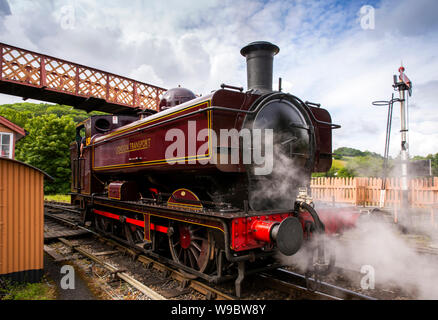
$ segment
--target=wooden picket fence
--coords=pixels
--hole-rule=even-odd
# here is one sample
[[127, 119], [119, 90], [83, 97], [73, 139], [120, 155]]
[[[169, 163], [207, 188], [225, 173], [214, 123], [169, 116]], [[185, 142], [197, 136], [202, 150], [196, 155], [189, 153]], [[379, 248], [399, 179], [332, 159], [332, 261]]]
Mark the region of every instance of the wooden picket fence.
[[[317, 201], [327, 202], [344, 203], [360, 206], [379, 206], [380, 202], [380, 192], [382, 185], [382, 178], [376, 178], [359, 177], [353, 178], [331, 178], [320, 177], [311, 179], [311, 190], [313, 199]], [[412, 179], [410, 182], [410, 202], [413, 207], [430, 208], [438, 208], [438, 177], [432, 178]], [[384, 204], [385, 207], [400, 207], [402, 198], [401, 183], [399, 178], [388, 178], [386, 182], [386, 194]]]
[[[329, 178], [320, 177], [311, 179], [311, 193], [314, 200], [315, 201], [349, 204], [356, 206], [372, 206], [379, 207], [382, 184], [382, 179], [378, 178]], [[437, 229], [438, 225], [435, 215], [438, 210], [438, 176], [433, 178], [413, 179], [410, 182], [409, 195], [409, 202], [413, 208], [422, 208], [424, 213], [429, 212], [428, 225]], [[402, 200], [401, 183], [400, 178], [389, 178], [386, 182], [384, 205], [385, 208], [389, 208], [393, 213], [394, 222], [398, 222], [398, 213], [400, 212]]]

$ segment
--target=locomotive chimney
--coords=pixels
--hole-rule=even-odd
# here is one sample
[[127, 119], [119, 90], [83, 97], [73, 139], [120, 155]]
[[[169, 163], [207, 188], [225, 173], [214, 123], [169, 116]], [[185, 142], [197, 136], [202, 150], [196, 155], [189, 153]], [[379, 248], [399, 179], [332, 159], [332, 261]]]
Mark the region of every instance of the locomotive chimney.
[[246, 58], [247, 64], [247, 78], [248, 90], [258, 90], [264, 93], [272, 91], [273, 71], [273, 56], [279, 52], [279, 47], [269, 42], [263, 41], [257, 41], [249, 44], [241, 49], [240, 53]]

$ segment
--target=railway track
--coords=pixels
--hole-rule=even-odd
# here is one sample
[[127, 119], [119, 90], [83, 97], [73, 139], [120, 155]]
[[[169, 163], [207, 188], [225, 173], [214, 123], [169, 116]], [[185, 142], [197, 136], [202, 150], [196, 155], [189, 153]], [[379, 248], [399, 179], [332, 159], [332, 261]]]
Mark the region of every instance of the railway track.
[[377, 300], [377, 299], [322, 281], [318, 281], [312, 278], [307, 278], [303, 275], [281, 268], [272, 270], [259, 274], [258, 277], [273, 289], [275, 289], [292, 294], [295, 298], [323, 300]]
[[[59, 237], [59, 241], [82, 255], [103, 266], [118, 277], [133, 286], [144, 294], [152, 299], [160, 300], [170, 298], [177, 298], [192, 289], [209, 300], [213, 299], [220, 300], [237, 300], [235, 296], [201, 281], [189, 279], [177, 270], [148, 256], [144, 255], [141, 251], [114, 240], [103, 236], [90, 228], [79, 225], [78, 215], [80, 210], [64, 203], [54, 202], [45, 202], [45, 207], [53, 213], [46, 213], [46, 217], [75, 229], [80, 229], [97, 238], [99, 241], [108, 245], [112, 248], [129, 255], [135, 260], [143, 264], [146, 269], [154, 269], [165, 275], [162, 281], [171, 279], [180, 283], [177, 289], [173, 292], [167, 293], [163, 296], [131, 277], [123, 270], [119, 270], [102, 260], [99, 256], [88, 251], [71, 241]], [[337, 300], [375, 300], [374, 298], [331, 284], [313, 279], [297, 273], [281, 268], [260, 272], [254, 276], [262, 285], [274, 290], [287, 294], [292, 299]], [[58, 214], [52, 212], [68, 212], [68, 214]]]
[[[46, 217], [73, 228], [87, 231], [89, 235], [93, 235], [99, 241], [124, 254], [130, 255], [132, 259], [144, 265], [146, 269], [154, 269], [160, 272], [164, 276], [149, 282], [153, 284], [163, 283], [169, 281], [176, 281], [180, 284], [176, 289], [167, 291], [164, 295], [155, 292], [145, 284], [139, 282], [122, 270], [118, 269], [104, 261], [98, 255], [86, 250], [72, 241], [60, 237], [58, 240], [83, 256], [103, 266], [118, 277], [131, 285], [153, 300], [160, 300], [174, 298], [188, 293], [189, 290], [193, 290], [204, 297], [208, 300], [236, 300], [234, 296], [220, 291], [203, 282], [186, 278], [181, 272], [142, 254], [134, 248], [131, 248], [112, 239], [107, 238], [87, 227], [80, 226], [78, 222], [61, 216], [61, 214], [45, 214]], [[50, 202], [46, 202], [45, 206], [51, 209], [62, 210], [66, 204]], [[75, 212], [71, 207], [67, 206], [69, 214]]]

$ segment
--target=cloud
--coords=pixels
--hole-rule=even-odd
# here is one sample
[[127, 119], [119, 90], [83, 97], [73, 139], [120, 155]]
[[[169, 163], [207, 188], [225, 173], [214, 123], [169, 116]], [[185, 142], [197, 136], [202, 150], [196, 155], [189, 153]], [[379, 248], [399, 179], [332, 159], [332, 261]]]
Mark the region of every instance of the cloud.
[[[334, 147], [348, 146], [383, 153], [385, 137], [386, 109], [371, 106], [371, 101], [390, 99], [392, 92], [392, 79], [402, 60], [408, 75], [414, 82], [414, 93], [410, 100], [410, 145], [412, 154], [438, 153], [433, 123], [437, 119], [434, 112], [438, 75], [430, 70], [438, 70], [438, 24], [432, 15], [437, 5], [434, 1], [384, 0], [366, 2], [375, 8], [376, 29], [362, 31], [360, 23], [362, 1], [341, 2], [333, 0], [329, 1], [251, 1], [190, 1], [150, 2], [138, 0], [127, 3], [117, 0], [92, 2], [83, 0], [65, 1], [55, 0], [49, 1], [9, 0], [11, 14], [3, 18], [0, 36], [3, 42], [41, 52], [169, 88], [179, 85], [187, 87], [198, 94], [205, 94], [216, 89], [223, 83], [246, 87], [246, 64], [239, 51], [247, 43], [257, 40], [271, 41], [281, 48], [274, 62], [274, 89], [278, 78], [282, 77], [284, 90], [310, 101], [318, 102], [330, 111], [334, 122], [342, 125], [342, 129], [334, 131]], [[397, 133], [399, 124], [396, 120], [400, 109], [395, 105], [391, 155], [397, 155], [399, 148]], [[12, 100], [5, 96], [0, 96], [0, 102]]]
[[384, 1], [381, 6], [376, 12], [376, 28], [384, 32], [398, 33], [401, 36], [419, 36], [421, 37], [427, 34], [435, 32], [438, 28], [438, 21], [436, 18], [436, 14], [438, 11], [438, 2], [427, 0], [416, 0], [414, 4], [410, 1], [404, 1], [390, 0], [388, 1]]
[[149, 82], [154, 84], [155, 85], [159, 86], [163, 86], [164, 82], [161, 78], [157, 76], [153, 67], [149, 65], [141, 65], [141, 66], [132, 71], [129, 75], [130, 78], [135, 79], [142, 82]]
[[12, 14], [11, 13], [10, 7], [7, 0], [0, 0], [0, 16], [8, 15]]

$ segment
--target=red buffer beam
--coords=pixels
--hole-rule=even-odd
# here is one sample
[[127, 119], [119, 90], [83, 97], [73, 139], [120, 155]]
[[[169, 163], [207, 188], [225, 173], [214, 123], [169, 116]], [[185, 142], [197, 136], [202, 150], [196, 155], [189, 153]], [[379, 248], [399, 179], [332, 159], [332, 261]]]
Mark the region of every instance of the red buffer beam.
[[139, 109], [157, 111], [160, 97], [167, 89], [140, 82], [131, 79], [42, 54], [0, 43], [0, 93], [18, 96], [28, 99], [28, 98], [72, 106], [89, 112], [94, 110], [117, 114], [136, 113]]

